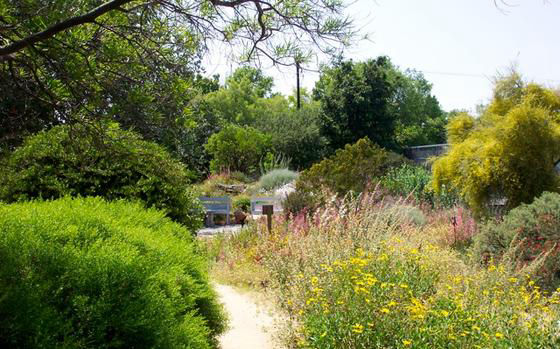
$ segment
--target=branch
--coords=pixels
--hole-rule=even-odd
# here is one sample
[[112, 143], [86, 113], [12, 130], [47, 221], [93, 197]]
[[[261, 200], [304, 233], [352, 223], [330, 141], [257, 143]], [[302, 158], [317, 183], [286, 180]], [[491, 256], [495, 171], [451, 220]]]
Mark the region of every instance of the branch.
[[0, 58], [17, 52], [35, 43], [48, 39], [61, 32], [76, 26], [88, 23], [92, 23], [99, 17], [110, 11], [118, 9], [122, 6], [135, 0], [112, 0], [98, 7], [83, 15], [70, 18], [62, 22], [56, 24], [40, 32], [31, 35], [23, 39], [14, 42], [6, 46], [0, 48]]

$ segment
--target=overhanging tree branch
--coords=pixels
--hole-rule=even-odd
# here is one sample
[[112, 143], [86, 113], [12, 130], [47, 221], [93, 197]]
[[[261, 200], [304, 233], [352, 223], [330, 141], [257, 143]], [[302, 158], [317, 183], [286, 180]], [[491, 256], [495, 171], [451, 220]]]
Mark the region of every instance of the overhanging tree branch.
[[135, 1], [133, 0], [113, 0], [102, 5], [81, 16], [73, 17], [49, 27], [43, 31], [39, 32], [0, 48], [0, 58], [17, 52], [35, 43], [48, 39], [61, 32], [76, 26], [88, 23], [94, 23], [96, 19], [106, 13], [118, 9], [125, 4]]

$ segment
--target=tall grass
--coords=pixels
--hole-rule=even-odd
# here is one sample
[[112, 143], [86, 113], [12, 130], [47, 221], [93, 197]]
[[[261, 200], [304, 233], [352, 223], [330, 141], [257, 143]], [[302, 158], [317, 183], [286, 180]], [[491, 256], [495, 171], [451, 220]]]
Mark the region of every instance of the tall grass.
[[221, 241], [222, 247], [228, 246], [230, 255], [260, 266], [266, 273], [267, 281], [277, 295], [279, 304], [291, 317], [293, 326], [285, 333], [288, 346], [306, 348], [399, 348], [403, 347], [426, 348], [554, 348], [560, 345], [557, 328], [559, 293], [543, 293], [527, 275], [510, 273], [504, 266], [491, 264], [488, 269], [468, 264], [461, 255], [446, 244], [451, 225], [449, 221], [441, 222], [428, 217], [426, 226], [414, 224], [400, 201], [394, 202], [382, 201], [377, 193], [365, 193], [354, 199], [332, 200], [312, 215], [301, 214], [288, 221], [279, 216], [275, 218], [273, 234], [268, 234], [260, 223], [247, 233], [258, 237], [250, 243], [234, 248], [236, 237]]

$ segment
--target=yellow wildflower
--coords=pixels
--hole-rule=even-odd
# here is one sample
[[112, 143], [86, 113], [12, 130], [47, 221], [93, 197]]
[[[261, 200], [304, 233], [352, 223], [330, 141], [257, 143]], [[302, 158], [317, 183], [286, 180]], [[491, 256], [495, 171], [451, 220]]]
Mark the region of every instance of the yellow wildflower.
[[356, 324], [352, 326], [352, 332], [360, 334], [361, 333], [362, 333], [364, 328], [363, 325], [359, 324]]

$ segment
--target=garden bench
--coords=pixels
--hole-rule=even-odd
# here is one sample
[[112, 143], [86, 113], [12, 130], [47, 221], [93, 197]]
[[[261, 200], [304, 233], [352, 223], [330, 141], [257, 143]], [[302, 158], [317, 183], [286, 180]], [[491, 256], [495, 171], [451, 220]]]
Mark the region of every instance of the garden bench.
[[263, 205], [274, 205], [274, 213], [283, 212], [282, 201], [282, 197], [252, 197], [251, 200], [251, 211], [252, 215], [263, 215], [262, 208]]
[[230, 215], [232, 206], [230, 197], [225, 196], [223, 197], [200, 197], [199, 199], [201, 202], [207, 215], [207, 219], [206, 222], [207, 226], [214, 226], [213, 218], [214, 214], [222, 214], [226, 215], [226, 225], [230, 225]]

